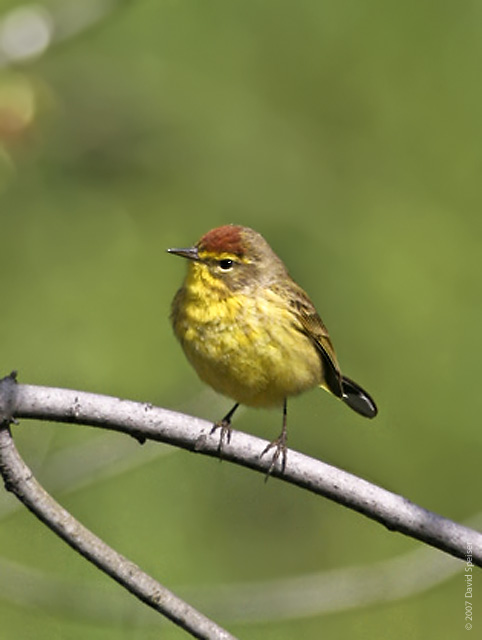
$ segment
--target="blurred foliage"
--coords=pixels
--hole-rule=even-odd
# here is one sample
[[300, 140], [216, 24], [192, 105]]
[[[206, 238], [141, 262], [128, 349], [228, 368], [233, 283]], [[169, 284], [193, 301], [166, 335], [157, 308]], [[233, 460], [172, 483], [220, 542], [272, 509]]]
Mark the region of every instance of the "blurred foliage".
[[[481, 92], [479, 78], [482, 51], [481, 6], [473, 2], [335, 2], [143, 0], [110, 5], [102, 20], [52, 45], [31, 59], [2, 64], [0, 71], [0, 283], [3, 302], [0, 319], [3, 374], [18, 368], [21, 382], [92, 390], [192, 411], [213, 421], [223, 415], [230, 402], [205, 390], [185, 361], [168, 325], [169, 303], [184, 274], [184, 264], [164, 254], [165, 247], [189, 245], [210, 228], [232, 221], [257, 228], [284, 259], [296, 279], [307, 289], [330, 330], [343, 369], [371, 391], [381, 407], [378, 419], [370, 424], [318, 390], [289, 403], [290, 445], [380, 484], [450, 518], [462, 520], [476, 513], [479, 503], [480, 431], [481, 219]], [[349, 511], [273, 480], [266, 485], [254, 473], [176, 450], [154, 461], [146, 448], [146, 463], [72, 491], [54, 490], [65, 506], [104, 539], [171, 588], [267, 580], [380, 561], [420, 546]], [[250, 625], [217, 618], [242, 638], [456, 638], [464, 633], [464, 581], [462, 563], [455, 579], [405, 600], [292, 621]], [[141, 614], [105, 623], [71, 617], [60, 601], [57, 612], [0, 600], [1, 638], [158, 638], [157, 619], [145, 628]], [[21, 509], [2, 519], [0, 546], [5, 557], [50, 574], [118, 590]], [[42, 480], [55, 454], [99, 436], [87, 428], [24, 422], [13, 431], [21, 449]], [[279, 413], [245, 410], [234, 426], [269, 438], [279, 430]], [[165, 639], [187, 637], [168, 623], [162, 629]], [[5, 15], [20, 2], [2, 2]], [[14, 498], [1, 493], [0, 502], [9, 506]]]

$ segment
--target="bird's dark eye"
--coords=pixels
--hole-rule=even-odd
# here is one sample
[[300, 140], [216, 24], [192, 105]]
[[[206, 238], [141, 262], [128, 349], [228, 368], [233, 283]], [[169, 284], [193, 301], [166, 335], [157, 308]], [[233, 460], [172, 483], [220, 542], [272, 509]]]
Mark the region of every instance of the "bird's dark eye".
[[233, 260], [229, 259], [223, 259], [219, 261], [219, 266], [223, 271], [227, 271], [231, 269], [232, 269], [234, 263]]

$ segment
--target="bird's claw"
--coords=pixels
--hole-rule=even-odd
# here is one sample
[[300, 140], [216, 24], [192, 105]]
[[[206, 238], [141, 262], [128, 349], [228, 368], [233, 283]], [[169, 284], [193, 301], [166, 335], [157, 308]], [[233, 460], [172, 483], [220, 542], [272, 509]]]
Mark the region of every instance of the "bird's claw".
[[283, 433], [276, 439], [267, 445], [265, 449], [261, 453], [260, 457], [263, 457], [267, 452], [273, 448], [275, 448], [271, 463], [266, 474], [265, 481], [267, 481], [278, 461], [281, 457], [281, 473], [285, 472], [287, 457], [286, 435], [287, 434]]
[[210, 432], [211, 436], [218, 429], [220, 429], [220, 435], [218, 447], [218, 452], [220, 459], [222, 459], [223, 447], [225, 444], [229, 444], [231, 440], [231, 435], [232, 431], [231, 426], [229, 421], [222, 419], [214, 424]]

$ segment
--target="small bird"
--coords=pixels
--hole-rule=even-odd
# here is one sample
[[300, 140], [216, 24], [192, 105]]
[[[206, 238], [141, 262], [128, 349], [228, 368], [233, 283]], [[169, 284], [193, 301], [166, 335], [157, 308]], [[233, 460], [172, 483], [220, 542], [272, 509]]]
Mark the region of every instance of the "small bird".
[[209, 231], [191, 248], [168, 248], [168, 252], [189, 260], [187, 275], [172, 304], [171, 319], [174, 331], [188, 359], [201, 379], [217, 391], [235, 400], [236, 404], [222, 419], [214, 424], [212, 432], [220, 428], [219, 454], [225, 441], [229, 444], [231, 433], [231, 419], [239, 404], [255, 407], [283, 407], [281, 435], [266, 447], [261, 456], [275, 448], [268, 476], [281, 456], [281, 472], [285, 470], [287, 453], [287, 398], [318, 386], [333, 394], [362, 416], [372, 418], [377, 415], [377, 407], [369, 394], [353, 381], [342, 374], [327, 330], [308, 295], [289, 275], [285, 266], [263, 237], [251, 228], [235, 225], [225, 225]]

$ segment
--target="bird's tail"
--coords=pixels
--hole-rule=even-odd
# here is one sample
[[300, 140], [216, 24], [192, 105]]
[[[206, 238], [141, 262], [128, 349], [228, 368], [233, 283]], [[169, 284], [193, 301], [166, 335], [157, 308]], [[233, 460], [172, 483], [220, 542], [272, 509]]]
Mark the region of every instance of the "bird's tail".
[[345, 376], [342, 376], [342, 388], [343, 392], [342, 399], [351, 409], [364, 416], [369, 418], [373, 418], [377, 415], [378, 411], [376, 404], [369, 394], [353, 381]]

